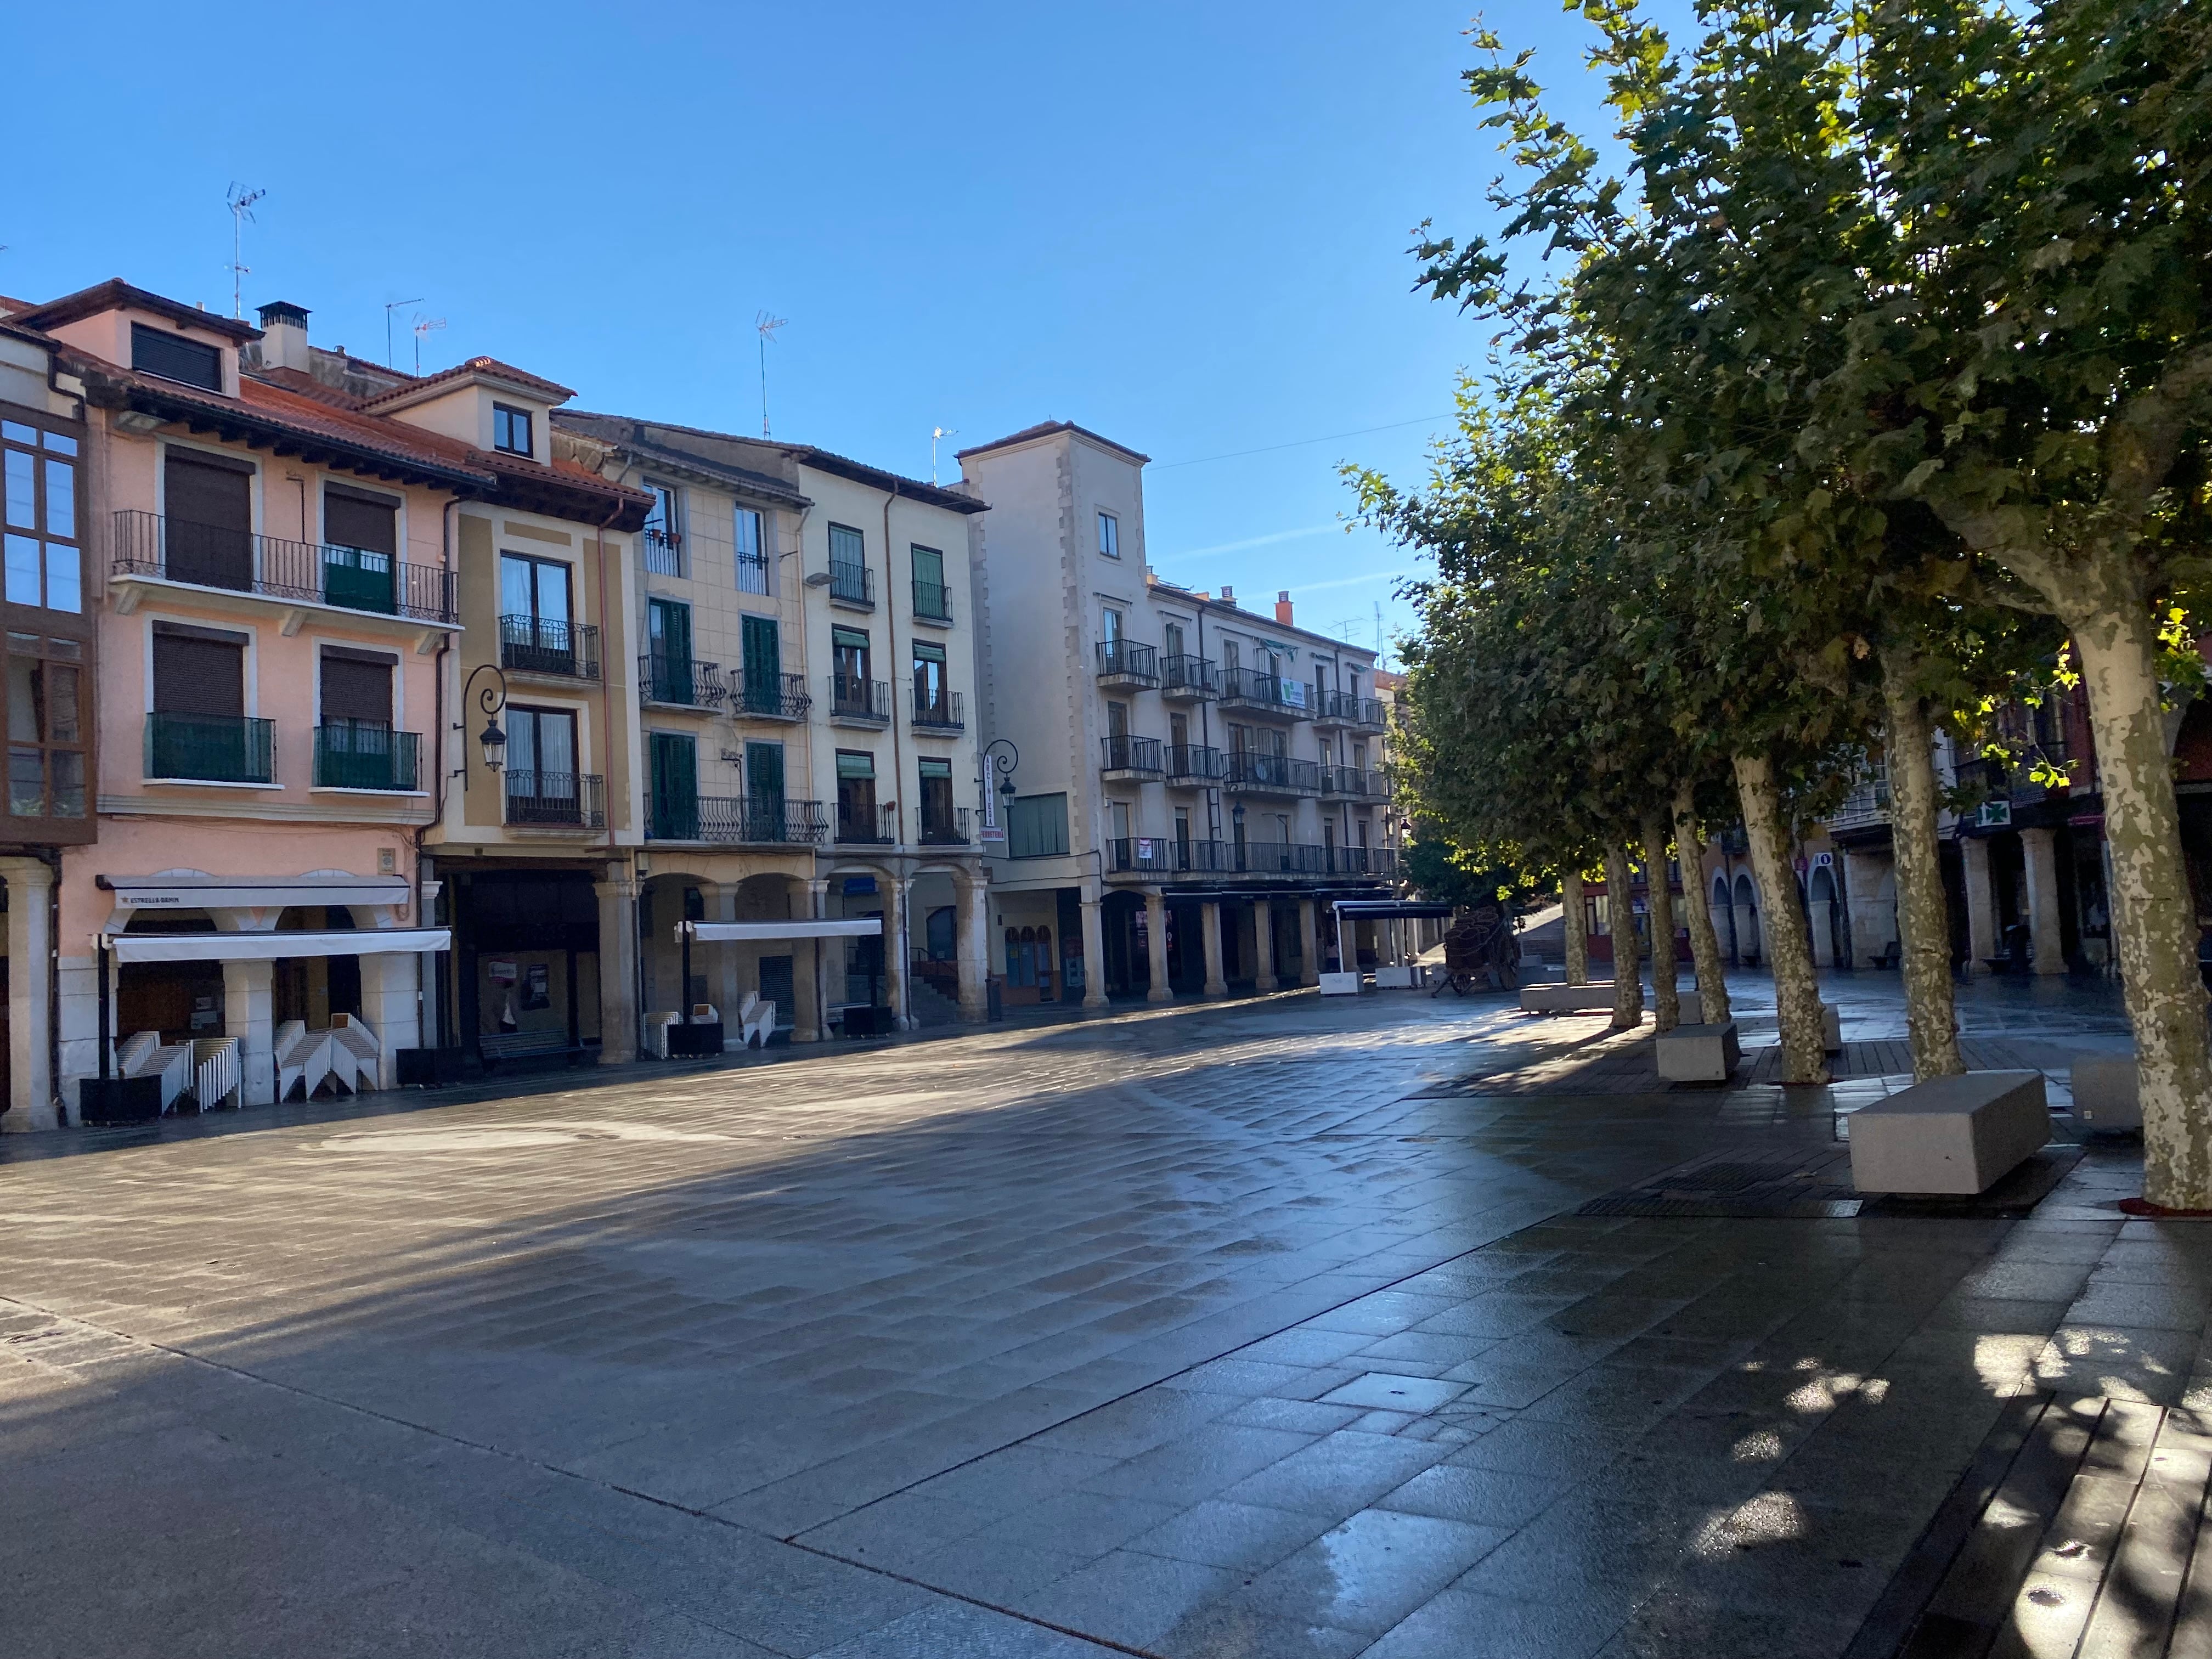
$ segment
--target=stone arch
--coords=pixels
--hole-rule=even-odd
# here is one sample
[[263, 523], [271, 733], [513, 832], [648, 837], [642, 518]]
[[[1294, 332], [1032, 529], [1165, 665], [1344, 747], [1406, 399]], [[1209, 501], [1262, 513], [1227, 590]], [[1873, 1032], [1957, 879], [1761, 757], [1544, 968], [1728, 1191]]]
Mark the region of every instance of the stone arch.
[[1815, 866], [1807, 878], [1806, 888], [1812, 945], [1815, 967], [1835, 967], [1839, 957], [1840, 909], [1837, 885], [1831, 866]]
[[1740, 872], [1735, 876], [1732, 910], [1740, 965], [1755, 965], [1763, 959], [1757, 890], [1749, 873]]

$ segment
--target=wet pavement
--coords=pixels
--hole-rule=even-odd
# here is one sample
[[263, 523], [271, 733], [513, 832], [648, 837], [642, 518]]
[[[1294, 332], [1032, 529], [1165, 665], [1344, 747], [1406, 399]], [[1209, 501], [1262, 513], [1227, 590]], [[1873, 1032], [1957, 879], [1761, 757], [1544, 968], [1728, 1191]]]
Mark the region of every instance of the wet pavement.
[[[1591, 1020], [1526, 1020], [1498, 998], [1289, 994], [606, 1082], [517, 1097], [250, 1113], [143, 1136], [8, 1137], [0, 1153], [0, 1652], [14, 1653], [1000, 1656], [1842, 1656], [1876, 1652], [1925, 1532], [2026, 1400], [2112, 1401], [2187, 1430], [2180, 1407], [2212, 1407], [2212, 1227], [2122, 1221], [2139, 1162], [2127, 1146], [2091, 1148], [2028, 1218], [1577, 1214], [1678, 1165], [1832, 1154], [1843, 1112], [1896, 1084], [1876, 1074], [1820, 1090], [1663, 1091], [1635, 1079], [1649, 1048]], [[2106, 990], [2022, 983], [1973, 987], [1961, 1012], [1971, 1038], [2056, 1073], [2068, 1053], [2126, 1048], [2125, 1021]], [[1893, 976], [1835, 981], [1852, 1053], [1879, 1054], [1903, 1031]], [[1748, 975], [1740, 988], [1747, 1049], [1771, 1040], [1771, 991]]]

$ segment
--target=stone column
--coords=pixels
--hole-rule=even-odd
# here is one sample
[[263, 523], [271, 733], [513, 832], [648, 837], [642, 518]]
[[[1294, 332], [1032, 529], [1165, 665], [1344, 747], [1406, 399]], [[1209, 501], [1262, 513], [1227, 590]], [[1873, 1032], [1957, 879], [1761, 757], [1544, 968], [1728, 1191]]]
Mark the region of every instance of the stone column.
[[[825, 1012], [829, 1002], [823, 981], [825, 963], [832, 941], [817, 939], [799, 942], [794, 951], [794, 980], [793, 1042], [818, 1042], [826, 1039]], [[822, 919], [825, 915], [827, 880], [807, 880], [806, 916], [810, 919]]]
[[988, 884], [981, 874], [956, 883], [956, 953], [960, 1017], [964, 1023], [984, 1023], [988, 1018], [988, 987], [990, 957], [990, 933], [988, 924]]
[[358, 959], [361, 974], [362, 1018], [380, 1042], [377, 1088], [390, 1089], [397, 1086], [397, 1049], [419, 1046], [421, 1033], [416, 977], [421, 957], [410, 953], [362, 954]]
[[1149, 887], [1145, 892], [1149, 976], [1148, 1001], [1164, 1002], [1171, 1000], [1173, 993], [1169, 982], [1167, 945], [1167, 913], [1163, 890]]
[[914, 1028], [908, 987], [910, 968], [908, 924], [908, 896], [912, 883], [909, 878], [893, 878], [889, 881], [884, 922], [886, 990], [896, 1030], [905, 1030]]
[[1082, 1006], [1087, 1008], [1108, 1006], [1103, 945], [1103, 896], [1085, 890], [1081, 898], [1082, 935], [1085, 982]]
[[2068, 969], [2063, 955], [2054, 829], [2046, 827], [2023, 829], [2021, 833], [2025, 859], [2025, 882], [2029, 913], [2033, 973], [2039, 975], [2063, 975]]
[[56, 873], [42, 861], [33, 858], [0, 858], [0, 877], [6, 882], [11, 1086], [10, 1110], [0, 1119], [0, 1130], [44, 1130], [61, 1127], [50, 1063], [49, 1035], [52, 988], [50, 903]]
[[1273, 922], [1272, 901], [1263, 894], [1255, 899], [1253, 907], [1255, 966], [1255, 990], [1263, 993], [1271, 992], [1279, 988], [1274, 969], [1273, 951]]
[[1223, 995], [1227, 988], [1224, 974], [1220, 906], [1220, 901], [1207, 899], [1201, 905], [1205, 977], [1202, 994], [1211, 996]]
[[[744, 992], [740, 981], [739, 963], [740, 945], [733, 942], [726, 942], [708, 948], [715, 951], [717, 960], [709, 974], [710, 997], [723, 1018], [726, 1040], [736, 1040], [738, 1011]], [[737, 920], [738, 884], [720, 883], [707, 903], [711, 919], [725, 921]]]
[[637, 881], [627, 864], [609, 863], [605, 878], [592, 884], [599, 903], [599, 946], [602, 1064], [628, 1063], [637, 1059], [639, 1049]]
[[[240, 1102], [243, 1105], [265, 1105], [275, 1101], [275, 1067], [273, 1050], [273, 961], [228, 961], [222, 963], [225, 992], [225, 1034], [238, 1039], [240, 1079]], [[213, 1103], [201, 1102], [204, 1109]]]
[[1978, 975], [1989, 973], [1988, 961], [1997, 954], [1995, 908], [1987, 840], [1970, 837], [1960, 842], [1969, 937], [1968, 975]]
[[1299, 930], [1301, 953], [1299, 982], [1304, 987], [1317, 987], [1320, 968], [1320, 950], [1316, 901], [1311, 898], [1301, 898], [1298, 902]]

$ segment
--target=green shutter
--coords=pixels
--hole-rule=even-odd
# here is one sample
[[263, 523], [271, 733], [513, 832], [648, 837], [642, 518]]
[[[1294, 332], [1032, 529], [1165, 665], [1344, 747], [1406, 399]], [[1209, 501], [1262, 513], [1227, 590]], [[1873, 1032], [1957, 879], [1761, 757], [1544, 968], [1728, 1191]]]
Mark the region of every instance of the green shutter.
[[696, 740], [689, 734], [652, 732], [650, 737], [652, 834], [657, 839], [696, 840], [699, 834], [697, 805]]
[[748, 614], [742, 617], [743, 682], [748, 706], [756, 709], [776, 710], [781, 690], [780, 635], [778, 623], [773, 619]]

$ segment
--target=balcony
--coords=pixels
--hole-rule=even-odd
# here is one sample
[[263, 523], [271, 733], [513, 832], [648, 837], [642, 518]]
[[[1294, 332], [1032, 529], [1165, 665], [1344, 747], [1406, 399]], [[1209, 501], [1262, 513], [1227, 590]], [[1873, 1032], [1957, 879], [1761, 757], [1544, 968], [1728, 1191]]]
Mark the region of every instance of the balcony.
[[1395, 873], [1396, 849], [1255, 841], [1187, 840], [1146, 837], [1114, 839], [1107, 843], [1108, 874], [1154, 877], [1379, 877]]
[[343, 722], [318, 726], [314, 734], [313, 785], [316, 788], [410, 793], [418, 790], [419, 735], [373, 724]]
[[1147, 688], [1159, 684], [1156, 647], [1121, 639], [1100, 641], [1097, 646], [1098, 682], [1101, 685]]
[[866, 565], [834, 560], [830, 564], [830, 596], [832, 603], [850, 608], [872, 611], [875, 605], [872, 572]]
[[912, 726], [920, 730], [955, 733], [964, 729], [964, 700], [963, 692], [939, 690], [934, 699], [926, 696], [921, 687], [916, 686], [912, 692]]
[[878, 806], [871, 803], [851, 806], [842, 799], [838, 805], [836, 835], [836, 843], [848, 845], [892, 845], [896, 841], [896, 823], [894, 808], [889, 805]]
[[147, 715], [144, 742], [144, 775], [147, 780], [271, 786], [275, 783], [273, 721], [244, 717], [157, 712]]
[[512, 769], [504, 773], [505, 821], [509, 826], [592, 830], [605, 829], [605, 781], [600, 775]]
[[1221, 704], [1224, 708], [1240, 710], [1287, 721], [1310, 718], [1309, 690], [1302, 682], [1285, 679], [1253, 669], [1230, 668], [1221, 671]]
[[1281, 796], [1313, 796], [1321, 793], [1322, 769], [1316, 762], [1250, 750], [1235, 750], [1227, 755], [1226, 787], [1239, 793]]
[[648, 705], [704, 710], [720, 705], [728, 695], [717, 664], [659, 653], [648, 653], [639, 658], [639, 679], [641, 700]]
[[458, 623], [455, 580], [451, 571], [402, 562], [386, 554], [344, 546], [286, 540], [132, 510], [116, 512], [112, 572], [117, 578], [147, 578], [444, 625]]
[[1170, 785], [1198, 786], [1221, 781], [1227, 775], [1227, 757], [1220, 749], [1202, 745], [1170, 744], [1164, 750], [1166, 779]]
[[1312, 717], [1316, 723], [1380, 732], [1385, 728], [1386, 708], [1381, 700], [1344, 691], [1321, 691], [1315, 695]]
[[1883, 778], [1871, 778], [1858, 784], [1826, 819], [1826, 827], [1832, 833], [1888, 823], [1891, 803], [1888, 782]]
[[889, 726], [892, 716], [889, 682], [832, 675], [830, 678], [830, 718], [833, 723], [882, 727]]
[[804, 720], [812, 705], [803, 675], [772, 673], [757, 676], [749, 673], [728, 688], [732, 717], [786, 720]]
[[648, 801], [648, 839], [750, 845], [818, 845], [826, 838], [827, 826], [822, 802], [787, 800], [757, 802], [744, 798], [698, 797], [688, 799]]
[[1158, 777], [1162, 772], [1162, 744], [1158, 738], [1118, 734], [1102, 738], [1102, 778], [1107, 781], [1127, 781]]
[[662, 528], [648, 526], [641, 534], [640, 544], [643, 564], [647, 572], [679, 578], [684, 574], [681, 534]]
[[913, 614], [917, 620], [947, 624], [951, 621], [949, 589], [945, 584], [927, 581], [916, 578], [912, 581]]
[[1329, 765], [1322, 767], [1321, 793], [1325, 796], [1359, 800], [1378, 800], [1387, 798], [1389, 792], [1382, 776], [1378, 773], [1353, 767]]
[[1160, 696], [1169, 701], [1194, 702], [1218, 697], [1220, 690], [1219, 678], [1215, 662], [1202, 657], [1177, 653], [1161, 659]]
[[920, 835], [921, 844], [934, 846], [966, 846], [970, 842], [969, 828], [971, 809], [963, 807], [951, 808], [949, 815], [932, 813], [925, 805]]
[[1395, 848], [1344, 846], [1324, 848], [1326, 873], [1333, 875], [1372, 876], [1387, 877], [1395, 874], [1397, 854]]
[[509, 672], [597, 681], [599, 677], [599, 630], [594, 626], [550, 620], [513, 613], [500, 617], [501, 667]]

